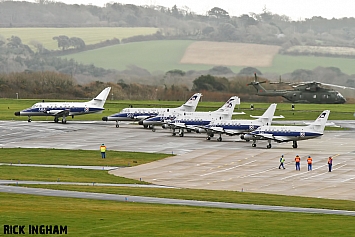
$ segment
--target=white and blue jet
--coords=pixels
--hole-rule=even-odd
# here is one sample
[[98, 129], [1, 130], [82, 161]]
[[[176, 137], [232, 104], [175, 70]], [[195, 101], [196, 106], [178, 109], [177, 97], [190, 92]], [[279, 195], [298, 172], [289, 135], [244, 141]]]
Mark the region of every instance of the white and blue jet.
[[254, 131], [244, 135], [241, 135], [241, 139], [249, 141], [249, 140], [253, 140], [252, 147], [256, 147], [256, 140], [267, 140], [268, 142], [267, 148], [271, 148], [271, 141], [275, 141], [279, 143], [287, 142], [292, 141], [293, 143], [293, 148], [298, 148], [297, 141], [311, 139], [319, 137], [323, 135], [324, 129], [330, 113], [330, 110], [324, 110], [315, 121], [306, 126], [262, 126]]
[[201, 128], [196, 132], [201, 133], [207, 133], [206, 139], [209, 140], [216, 134], [220, 134], [216, 141], [222, 141], [222, 134], [225, 134], [231, 136], [244, 134], [255, 130], [261, 126], [267, 125], [271, 125], [273, 119], [278, 118], [284, 118], [284, 116], [273, 116], [276, 110], [277, 104], [274, 103], [270, 105], [268, 109], [260, 116], [254, 116], [250, 115], [251, 117], [257, 119], [249, 120], [244, 119], [238, 120], [216, 120]]
[[236, 104], [240, 104], [240, 98], [236, 96], [233, 96], [221, 107], [218, 110], [210, 112], [186, 112], [177, 116], [177, 117], [170, 122], [168, 124], [172, 130], [172, 135], [175, 136], [176, 134], [175, 130], [178, 129], [179, 131], [178, 133], [180, 137], [184, 137], [184, 130], [189, 131], [196, 131], [202, 126], [208, 125], [211, 121], [231, 119], [232, 115], [237, 114], [246, 114], [242, 112], [233, 113]]
[[103, 121], [116, 121], [116, 125], [117, 129], [119, 126], [119, 122], [122, 121], [135, 122], [139, 122], [140, 125], [144, 125], [144, 127], [148, 127], [148, 125], [144, 124], [143, 123], [144, 120], [148, 118], [156, 116], [160, 113], [166, 112], [170, 113], [171, 112], [176, 112], [180, 111], [185, 112], [194, 112], [202, 95], [201, 93], [195, 93], [190, 99], [185, 102], [182, 106], [174, 108], [126, 108], [121, 111], [118, 113], [105, 117], [102, 118]]
[[101, 113], [104, 109], [104, 105], [111, 89], [111, 87], [106, 87], [98, 96], [91, 100], [86, 102], [42, 102], [34, 104], [33, 106], [24, 110], [17, 112], [15, 112], [15, 116], [28, 116], [28, 122], [32, 122], [31, 116], [54, 116], [54, 122], [58, 124], [59, 118], [62, 118], [62, 123], [66, 123], [66, 117], [70, 116], [74, 119], [74, 116], [86, 114], [97, 113]]

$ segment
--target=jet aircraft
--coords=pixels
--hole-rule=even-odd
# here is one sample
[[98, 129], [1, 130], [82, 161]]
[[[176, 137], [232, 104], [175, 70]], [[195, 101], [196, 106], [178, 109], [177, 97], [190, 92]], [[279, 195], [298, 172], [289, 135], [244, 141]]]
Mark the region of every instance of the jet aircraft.
[[236, 104], [240, 104], [240, 98], [236, 96], [233, 96], [220, 108], [218, 110], [210, 112], [186, 112], [178, 116], [170, 122], [168, 124], [172, 130], [172, 135], [175, 136], [176, 134], [175, 129], [179, 129], [179, 136], [182, 137], [184, 136], [184, 130], [190, 131], [194, 130], [198, 130], [200, 126], [204, 126], [208, 124], [214, 120], [222, 120], [231, 119], [233, 114], [244, 114], [243, 112], [239, 113], [233, 113]]
[[66, 123], [66, 117], [70, 116], [75, 117], [73, 116], [94, 113], [101, 113], [104, 109], [103, 107], [109, 94], [111, 87], [107, 87], [96, 97], [90, 101], [84, 102], [42, 102], [34, 104], [33, 106], [24, 110], [17, 112], [15, 112], [15, 116], [28, 116], [28, 122], [32, 122], [31, 116], [54, 116], [54, 122], [58, 123], [60, 117], [62, 117], [62, 123]]
[[[105, 117], [102, 118], [103, 121], [116, 121], [116, 126], [118, 129], [119, 125], [119, 121], [126, 121], [133, 122], [142, 121], [146, 119], [151, 117], [156, 116], [160, 113], [167, 112], [175, 112], [179, 111], [194, 112], [196, 109], [198, 103], [202, 94], [200, 93], [195, 93], [186, 103], [179, 107], [175, 108], [126, 108], [121, 111], [121, 112]], [[140, 124], [145, 126], [143, 127], [148, 127], [148, 125], [144, 124], [140, 123]]]
[[219, 120], [211, 121], [211, 123], [201, 128], [196, 132], [201, 133], [207, 133], [207, 140], [209, 140], [216, 134], [220, 134], [216, 141], [222, 141], [221, 134], [226, 134], [230, 136], [238, 135], [250, 132], [256, 129], [261, 126], [266, 125], [271, 125], [272, 120], [275, 118], [284, 118], [284, 116], [274, 116], [275, 111], [278, 104], [271, 104], [267, 110], [265, 111], [263, 115], [259, 116], [255, 116], [249, 115], [252, 117], [257, 119], [251, 120]]
[[268, 142], [267, 148], [271, 148], [271, 141], [273, 140], [279, 143], [293, 141], [293, 148], [298, 148], [297, 141], [310, 139], [322, 136], [329, 116], [330, 112], [329, 110], [324, 110], [315, 121], [306, 126], [262, 126], [257, 129], [256, 130], [244, 135], [241, 135], [241, 139], [249, 141], [249, 140], [253, 140], [252, 147], [256, 147], [256, 140], [267, 140]]

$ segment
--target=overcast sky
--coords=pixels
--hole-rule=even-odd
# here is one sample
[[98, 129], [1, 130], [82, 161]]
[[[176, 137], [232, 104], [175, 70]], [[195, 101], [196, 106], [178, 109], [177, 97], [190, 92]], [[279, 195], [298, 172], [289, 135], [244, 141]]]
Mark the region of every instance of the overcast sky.
[[[125, 4], [144, 5], [158, 5], [168, 7], [170, 8], [176, 4], [179, 8], [187, 7], [192, 11], [199, 14], [204, 14], [213, 7], [218, 7], [227, 11], [230, 16], [238, 16], [252, 12], [257, 14], [262, 13], [263, 8], [266, 7], [266, 9], [274, 14], [285, 15], [289, 16], [293, 20], [298, 20], [312, 17], [313, 16], [319, 16], [330, 19], [332, 18], [355, 17], [355, 0], [299, 0], [295, 1], [285, 0], [242, 0], [238, 1], [234, 0], [119, 0], [115, 1], [99, 0], [55, 0], [58, 2], [63, 2], [67, 4], [90, 4], [100, 6], [102, 7], [105, 3], [112, 2], [117, 2]], [[34, 0], [27, 0], [30, 2], [34, 2]]]

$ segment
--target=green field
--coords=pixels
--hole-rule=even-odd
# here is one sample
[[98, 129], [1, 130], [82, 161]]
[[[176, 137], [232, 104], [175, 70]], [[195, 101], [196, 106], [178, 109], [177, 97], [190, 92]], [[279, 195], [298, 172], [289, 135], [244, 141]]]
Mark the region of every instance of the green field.
[[16, 194], [0, 194], [1, 211], [0, 224], [41, 225], [66, 225], [68, 229], [68, 236], [82, 237], [97, 236], [174, 236], [178, 237], [185, 236], [292, 236], [355, 236], [354, 217], [344, 216], [277, 212], [261, 211], [233, 210], [213, 208], [177, 206], [172, 205], [144, 204], [126, 202], [122, 203], [118, 202], [90, 200], [69, 198], [43, 197], [39, 196]]
[[157, 28], [139, 27], [134, 28], [112, 27], [97, 27], [87, 28], [82, 28], [0, 28], [0, 35], [6, 38], [10, 38], [12, 36], [17, 36], [21, 39], [24, 44], [31, 46], [31, 41], [36, 41], [42, 43], [45, 48], [51, 50], [58, 50], [57, 40], [53, 40], [53, 37], [61, 35], [65, 35], [69, 37], [78, 37], [84, 40], [86, 45], [98, 43], [106, 40], [116, 38], [121, 40], [125, 38], [131, 37], [137, 35], [147, 35], [154, 34], [158, 30]]
[[[214, 65], [182, 64], [179, 63], [186, 49], [193, 41], [172, 40], [166, 41], [154, 41], [142, 42], [123, 44], [75, 54], [64, 56], [67, 58], [72, 58], [77, 61], [86, 64], [91, 64], [108, 69], [125, 70], [130, 65], [135, 65], [139, 67], [144, 68], [152, 72], [166, 72], [175, 69], [180, 69], [184, 71], [195, 70], [206, 70], [211, 69]], [[292, 72], [297, 69], [313, 69], [319, 66], [328, 67], [338, 67], [343, 73], [351, 74], [355, 74], [355, 67], [353, 67], [355, 59], [321, 57], [307, 56], [299, 56], [277, 55], [274, 59], [271, 67], [257, 67], [262, 73], [271, 72], [279, 74]], [[237, 66], [228, 66], [233, 72], [237, 73], [246, 66], [235, 67]], [[243, 58], [245, 55], [241, 55]]]
[[109, 69], [125, 70], [128, 66], [133, 65], [146, 69], [152, 72], [156, 71], [165, 72], [172, 69], [197, 70], [209, 69], [213, 66], [202, 65], [178, 64], [186, 49], [193, 41], [173, 40], [167, 41], [154, 41], [131, 43], [116, 45], [84, 52], [63, 56], [63, 58], [72, 58], [75, 60], [84, 64], [93, 64], [98, 67]]

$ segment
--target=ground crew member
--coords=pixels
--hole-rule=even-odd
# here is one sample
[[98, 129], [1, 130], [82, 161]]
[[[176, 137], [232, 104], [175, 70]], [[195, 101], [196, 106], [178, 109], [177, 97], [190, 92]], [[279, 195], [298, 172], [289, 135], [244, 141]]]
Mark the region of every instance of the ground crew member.
[[301, 160], [299, 156], [297, 155], [296, 154], [295, 160], [296, 170], [300, 170], [300, 160]]
[[100, 147], [100, 151], [101, 153], [102, 159], [105, 159], [106, 147], [103, 143]]
[[312, 160], [311, 156], [308, 156], [307, 160], [308, 166], [308, 171], [312, 170]]
[[328, 160], [328, 164], [329, 172], [331, 172], [332, 168], [332, 160], [333, 160], [331, 156], [329, 156]]
[[285, 169], [284, 165], [285, 159], [283, 154], [280, 159], [280, 161], [279, 170], [282, 166], [284, 170]]

